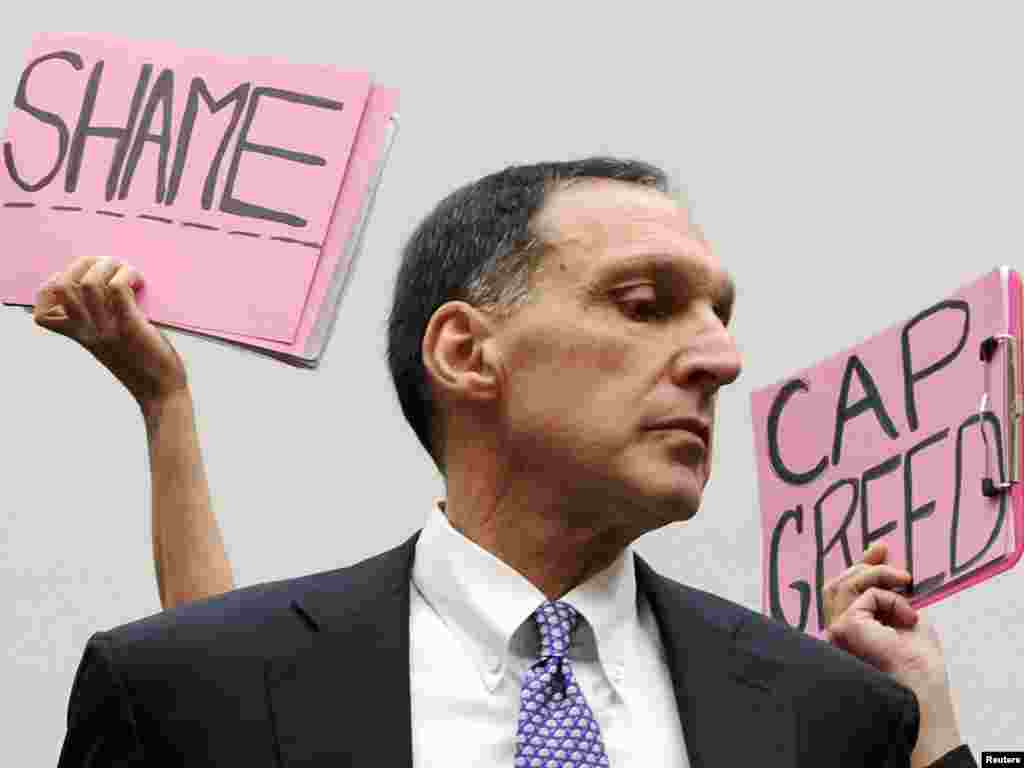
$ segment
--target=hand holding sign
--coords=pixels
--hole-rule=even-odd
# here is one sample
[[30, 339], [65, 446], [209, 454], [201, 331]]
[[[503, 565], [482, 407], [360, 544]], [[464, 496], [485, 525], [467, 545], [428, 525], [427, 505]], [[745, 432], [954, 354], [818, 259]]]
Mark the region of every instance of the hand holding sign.
[[823, 605], [826, 628], [847, 610], [853, 602], [871, 587], [894, 590], [906, 588], [911, 583], [911, 574], [907, 571], [886, 564], [888, 556], [888, 546], [883, 543], [877, 542], [872, 544], [864, 554], [863, 561], [852, 566], [837, 577], [827, 582], [823, 590]]
[[901, 655], [907, 650], [900, 644], [897, 628], [908, 629], [915, 626], [920, 616], [904, 597], [892, 591], [909, 583], [909, 573], [886, 565], [887, 549], [884, 544], [875, 544], [865, 554], [864, 559], [827, 584], [823, 591], [824, 607], [827, 625], [824, 635], [825, 639], [867, 661], [881, 670], [895, 675], [899, 668], [910, 662]]
[[33, 316], [38, 325], [71, 338], [83, 346], [127, 388], [143, 409], [187, 388], [187, 378], [184, 364], [168, 340], [146, 317], [136, 303], [134, 288], [142, 286], [142, 277], [135, 269], [112, 260], [84, 257], [73, 262], [67, 270], [56, 274], [39, 289]]
[[927, 766], [963, 743], [959, 730], [940, 640], [934, 627], [902, 596], [891, 590], [909, 584], [909, 573], [885, 565], [888, 553], [884, 544], [875, 544], [865, 553], [864, 560], [828, 584], [824, 591], [825, 614], [831, 618], [824, 635], [829, 642], [873, 665], [913, 691], [917, 698], [920, 711], [919, 735], [912, 757], [912, 766]]

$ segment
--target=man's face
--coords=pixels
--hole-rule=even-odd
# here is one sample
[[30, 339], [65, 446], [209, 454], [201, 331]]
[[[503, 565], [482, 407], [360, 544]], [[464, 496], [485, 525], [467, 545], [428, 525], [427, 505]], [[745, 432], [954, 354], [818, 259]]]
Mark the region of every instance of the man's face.
[[[563, 484], [566, 495], [618, 511], [623, 519], [605, 519], [605, 523], [648, 530], [694, 515], [709, 475], [717, 388], [734, 380], [740, 372], [741, 360], [727, 325], [732, 306], [733, 285], [704, 241], [692, 232], [685, 207], [659, 192], [623, 182], [586, 180], [554, 192], [535, 223], [546, 241], [553, 242], [534, 284], [538, 299], [520, 309], [499, 332], [506, 385], [502, 406], [510, 459], [529, 475]], [[666, 428], [655, 428], [669, 420], [683, 422]]]

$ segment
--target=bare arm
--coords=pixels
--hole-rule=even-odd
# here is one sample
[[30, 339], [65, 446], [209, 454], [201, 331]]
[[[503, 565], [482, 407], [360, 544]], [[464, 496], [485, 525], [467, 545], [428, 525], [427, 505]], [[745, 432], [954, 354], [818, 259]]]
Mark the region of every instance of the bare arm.
[[211, 503], [194, 420], [194, 409], [184, 364], [166, 337], [145, 316], [135, 301], [135, 290], [142, 288], [142, 277], [136, 270], [109, 260], [82, 258], [51, 278], [38, 292], [34, 313], [36, 324], [68, 337], [82, 345], [127, 388], [140, 407], [147, 431], [152, 487], [152, 539], [158, 591], [164, 609], [232, 589], [233, 585], [230, 566]]
[[152, 491], [152, 541], [157, 583], [162, 606], [168, 608], [231, 590], [234, 585], [230, 566], [219, 527], [212, 507], [194, 419], [193, 404], [189, 390], [185, 390], [143, 408], [148, 441]]

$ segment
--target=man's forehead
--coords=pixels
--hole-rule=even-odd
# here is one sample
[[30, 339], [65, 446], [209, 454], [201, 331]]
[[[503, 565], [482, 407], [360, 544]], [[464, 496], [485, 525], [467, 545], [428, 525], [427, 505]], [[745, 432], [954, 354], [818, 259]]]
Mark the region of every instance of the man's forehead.
[[675, 255], [703, 260], [710, 259], [709, 249], [699, 229], [692, 224], [686, 204], [653, 188], [614, 180], [588, 179], [553, 192], [536, 222], [536, 228], [542, 239], [568, 257], [574, 254], [579, 257], [578, 266], [586, 272], [646, 253], [663, 257]]
[[568, 184], [563, 184], [551, 192], [536, 222], [538, 229], [552, 239], [579, 239], [591, 241], [629, 232], [621, 232], [647, 225], [658, 225], [685, 233], [691, 230], [689, 212], [685, 204], [653, 187], [608, 179], [580, 179]]

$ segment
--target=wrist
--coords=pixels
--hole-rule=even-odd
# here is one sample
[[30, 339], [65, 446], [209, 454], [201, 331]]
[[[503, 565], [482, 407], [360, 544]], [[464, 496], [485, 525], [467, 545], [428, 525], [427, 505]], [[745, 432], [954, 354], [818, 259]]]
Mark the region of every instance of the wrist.
[[185, 412], [191, 414], [192, 408], [192, 400], [190, 390], [186, 384], [184, 387], [162, 395], [137, 398], [137, 402], [139, 406], [148, 432], [152, 432], [170, 415]]
[[942, 757], [965, 743], [955, 727], [947, 732], [930, 732], [926, 734], [922, 733], [911, 755], [911, 768], [926, 768], [932, 765]]
[[911, 758], [911, 768], [923, 768], [932, 764], [944, 755], [960, 746], [963, 742], [959, 729], [951, 694], [948, 685], [932, 683], [923, 687], [915, 686], [911, 687], [917, 698], [920, 714], [920, 723], [917, 740]]

